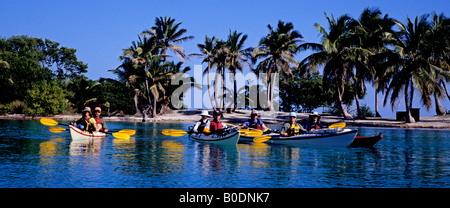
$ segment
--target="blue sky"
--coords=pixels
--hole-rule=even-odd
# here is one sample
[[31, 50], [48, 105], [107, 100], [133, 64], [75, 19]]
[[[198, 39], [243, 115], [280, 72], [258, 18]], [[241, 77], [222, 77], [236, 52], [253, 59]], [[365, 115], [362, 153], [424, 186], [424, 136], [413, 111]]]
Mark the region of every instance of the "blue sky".
[[[225, 39], [231, 29], [248, 35], [247, 47], [256, 46], [259, 40], [268, 32], [267, 24], [275, 25], [278, 20], [293, 22], [295, 28], [304, 36], [304, 40], [308, 42], [319, 42], [320, 38], [313, 24], [318, 23], [326, 27], [327, 23], [323, 13], [333, 14], [336, 18], [344, 14], [357, 18], [364, 8], [378, 8], [385, 14], [404, 22], [407, 16], [411, 18], [433, 12], [449, 15], [450, 8], [448, 0], [413, 1], [409, 0], [371, 0], [367, 1], [355, 0], [341, 0], [313, 1], [307, 0], [287, 1], [283, 0], [273, 1], [264, 0], [254, 1], [247, 0], [209, 1], [205, 0], [197, 1], [178, 1], [158, 0], [136, 1], [101, 0], [93, 1], [79, 0], [75, 1], [1, 0], [0, 7], [0, 37], [7, 37], [18, 35], [27, 35], [33, 37], [45, 38], [61, 43], [61, 45], [77, 49], [77, 56], [79, 60], [89, 65], [87, 76], [91, 79], [97, 79], [101, 77], [116, 78], [108, 70], [113, 69], [120, 65], [118, 58], [121, 54], [123, 48], [129, 47], [132, 41], [136, 40], [138, 34], [154, 25], [155, 17], [166, 16], [175, 18], [177, 22], [182, 22], [182, 27], [187, 29], [189, 35], [196, 36], [192, 41], [180, 44], [184, 47], [187, 53], [199, 53], [196, 44], [203, 42], [205, 35], [212, 36]], [[373, 110], [373, 90], [369, 87], [367, 96], [362, 102], [368, 104]], [[381, 109], [381, 115], [389, 117], [395, 117], [388, 105]], [[414, 107], [422, 107], [421, 115], [434, 115], [434, 106], [428, 113], [417, 100]], [[201, 64], [200, 59], [192, 58], [186, 65], [193, 68], [195, 64]], [[310, 52], [304, 52], [298, 55], [299, 60], [306, 56]], [[450, 110], [450, 101], [445, 101], [443, 106]], [[401, 100], [397, 110], [405, 110]], [[175, 56], [173, 60], [180, 61]]]

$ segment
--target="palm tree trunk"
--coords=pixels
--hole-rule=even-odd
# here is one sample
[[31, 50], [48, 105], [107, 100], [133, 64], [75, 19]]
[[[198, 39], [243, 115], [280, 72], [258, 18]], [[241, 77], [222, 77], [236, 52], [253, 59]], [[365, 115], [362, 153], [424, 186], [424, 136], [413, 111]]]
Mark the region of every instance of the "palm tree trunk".
[[211, 91], [210, 80], [210, 62], [208, 62], [207, 82], [208, 92], [211, 104], [213, 108], [213, 110], [217, 110], [216, 109], [213, 99]]
[[379, 114], [378, 101], [378, 93], [376, 89], [375, 90], [375, 109], [376, 117], [383, 117]]
[[435, 102], [436, 110], [436, 114], [439, 115], [446, 115], [446, 113], [445, 108], [441, 105], [439, 97], [435, 92], [434, 94]]
[[355, 101], [357, 108], [357, 118], [360, 119], [361, 119], [365, 116], [363, 116], [361, 111], [359, 102], [358, 89], [358, 84], [355, 80], [355, 84], [354, 88], [355, 86], [354, 92], [355, 90]]
[[[411, 106], [409, 102], [410, 102], [410, 99], [408, 91], [409, 89], [408, 90], [409, 84], [409, 80], [405, 85], [405, 99], [406, 115], [406, 119], [405, 117], [406, 123], [414, 123], [415, 121], [415, 120], [411, 115], [411, 109], [410, 111]], [[411, 96], [412, 98], [412, 95]]]
[[137, 115], [141, 112], [140, 111], [138, 107], [138, 95], [140, 95], [136, 92], [135, 91], [134, 99], [135, 111], [135, 115]]
[[156, 109], [157, 107], [157, 95], [156, 97], [155, 93], [152, 93], [154, 98], [153, 99], [152, 115], [153, 119], [155, 117], [157, 117]]
[[218, 86], [219, 88], [218, 82], [219, 84], [218, 80], [220, 80], [220, 77], [219, 72], [218, 74], [216, 69], [216, 74], [214, 82], [214, 95], [215, 105], [217, 109], [220, 109], [221, 107], [219, 104], [218, 98], [219, 96], [219, 91]]
[[225, 97], [226, 99], [225, 92], [226, 87], [225, 84], [225, 68], [223, 67], [221, 72], [222, 80], [222, 89], [221, 87], [222, 93], [222, 109], [223, 107], [222, 111], [225, 111], [226, 109], [226, 102]]
[[344, 117], [344, 119], [349, 120], [354, 118], [349, 114], [345, 108], [344, 104], [343, 103], [344, 88], [344, 84], [339, 84], [337, 80], [336, 82], [336, 86], [338, 93], [338, 103], [342, 113]]

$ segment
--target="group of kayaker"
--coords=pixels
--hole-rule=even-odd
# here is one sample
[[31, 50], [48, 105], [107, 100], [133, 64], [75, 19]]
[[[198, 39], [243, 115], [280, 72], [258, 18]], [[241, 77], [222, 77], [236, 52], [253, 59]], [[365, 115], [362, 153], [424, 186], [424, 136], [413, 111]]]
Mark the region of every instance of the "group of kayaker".
[[94, 114], [92, 114], [91, 109], [90, 107], [85, 107], [82, 112], [82, 118], [79, 119], [72, 123], [72, 125], [73, 125], [79, 128], [79, 129], [91, 132], [108, 132], [107, 126], [105, 122], [102, 120], [100, 116], [102, 111], [100, 107], [95, 107], [94, 110]]
[[[301, 134], [311, 130], [324, 128], [320, 120], [320, 115], [316, 112], [309, 115], [309, 120], [304, 127], [296, 122], [297, 115], [294, 111], [289, 114], [289, 121], [283, 124], [280, 133], [283, 136], [291, 136]], [[221, 134], [227, 128], [226, 124], [220, 121], [224, 114], [219, 110], [213, 111], [213, 121], [208, 120], [210, 116], [207, 110], [203, 110], [200, 115], [201, 119], [197, 121], [192, 130], [194, 133], [215, 134]], [[83, 130], [91, 132], [108, 132], [106, 124], [100, 117], [102, 111], [100, 107], [95, 107], [93, 115], [90, 107], [85, 107], [82, 113], [82, 117], [71, 124]], [[269, 131], [270, 129], [266, 126], [262, 120], [258, 119], [258, 113], [252, 110], [249, 119], [241, 124], [242, 128], [257, 129], [255, 130]]]
[[[304, 127], [296, 122], [297, 115], [294, 111], [289, 114], [289, 121], [283, 124], [280, 135], [285, 136], [291, 136], [301, 134], [311, 130], [319, 129], [323, 128], [323, 124], [320, 121], [320, 116], [317, 111], [309, 115], [309, 120]], [[211, 117], [205, 109], [201, 113], [202, 118], [197, 122], [192, 130], [195, 133], [200, 133], [209, 134], [220, 133], [227, 127], [225, 123], [221, 122], [220, 119], [223, 115], [221, 111], [217, 110], [213, 111], [213, 121], [209, 121], [208, 117]], [[258, 113], [252, 110], [250, 115], [250, 119], [241, 124], [242, 128], [246, 128], [259, 130], [266, 131], [270, 130], [258, 117]]]

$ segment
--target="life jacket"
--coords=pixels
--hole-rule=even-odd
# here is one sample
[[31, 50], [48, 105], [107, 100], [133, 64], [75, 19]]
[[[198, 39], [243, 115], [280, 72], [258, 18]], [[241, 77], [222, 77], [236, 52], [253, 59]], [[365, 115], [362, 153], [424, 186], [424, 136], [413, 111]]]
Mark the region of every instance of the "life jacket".
[[312, 129], [314, 127], [316, 129], [320, 129], [321, 128], [318, 124], [318, 123], [314, 124], [311, 124], [310, 128]]
[[99, 117], [97, 118], [95, 118], [96, 124], [99, 130], [99, 131], [103, 131], [103, 127], [101, 122], [101, 118]]
[[250, 119], [248, 120], [249, 124], [249, 127], [252, 128], [260, 130], [262, 130], [262, 128], [261, 121], [258, 119], [257, 119], [255, 124], [254, 120]]
[[287, 133], [292, 136], [293, 135], [298, 135], [300, 133], [300, 129], [301, 129], [299, 124], [295, 123], [291, 124], [291, 125]]
[[81, 129], [87, 131], [92, 131], [96, 129], [94, 128], [92, 123], [89, 120], [91, 119], [87, 120], [85, 119], [87, 118], [82, 118], [80, 119], [79, 119], [75, 122], [78, 124], [80, 124], [84, 126], [84, 129]]
[[197, 129], [197, 130], [199, 133], [203, 133], [204, 129], [209, 121], [210, 120], [206, 120], [206, 122], [203, 121], [203, 119], [201, 119], [199, 120], [200, 124]]
[[222, 129], [223, 129], [223, 125], [222, 122], [211, 121], [210, 127], [210, 131], [211, 133], [215, 133], [215, 131]]

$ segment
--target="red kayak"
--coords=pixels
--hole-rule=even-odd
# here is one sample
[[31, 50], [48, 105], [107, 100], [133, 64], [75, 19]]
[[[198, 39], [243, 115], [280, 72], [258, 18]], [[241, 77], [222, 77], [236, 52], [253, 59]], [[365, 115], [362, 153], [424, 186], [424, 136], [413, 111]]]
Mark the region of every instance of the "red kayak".
[[353, 141], [350, 145], [350, 147], [371, 147], [375, 144], [381, 139], [382, 139], [382, 135], [380, 132], [379, 135], [370, 137], [358, 136], [355, 137]]

